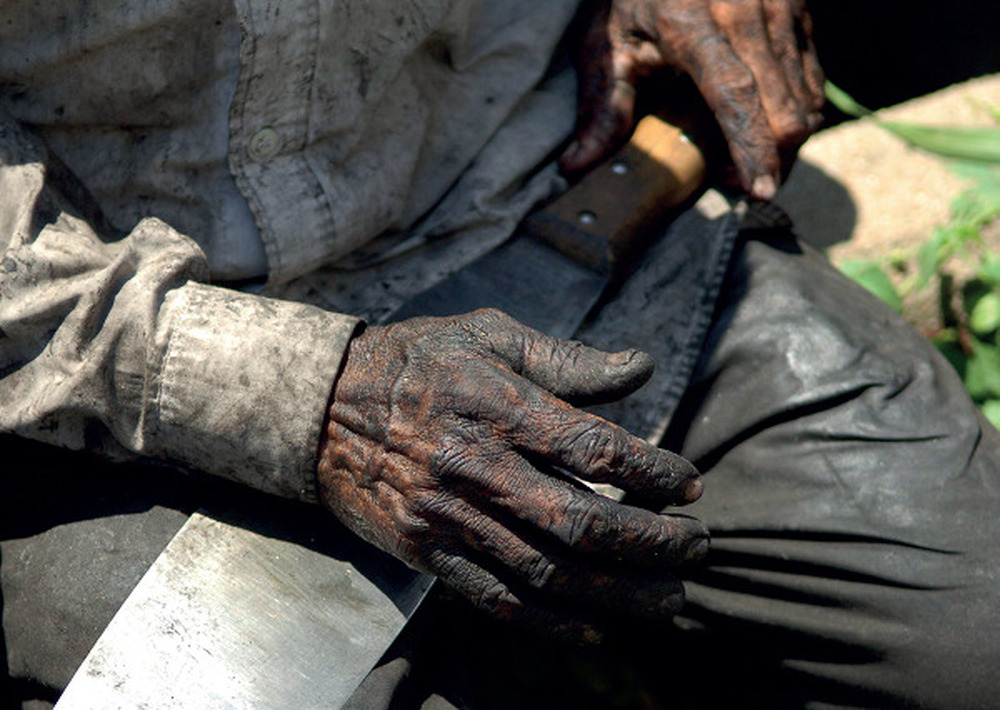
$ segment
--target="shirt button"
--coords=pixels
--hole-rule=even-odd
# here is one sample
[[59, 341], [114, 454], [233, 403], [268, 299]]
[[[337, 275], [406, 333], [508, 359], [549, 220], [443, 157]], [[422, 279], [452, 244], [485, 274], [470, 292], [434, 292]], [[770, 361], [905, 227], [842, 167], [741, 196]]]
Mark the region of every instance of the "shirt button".
[[279, 134], [273, 127], [268, 126], [259, 130], [251, 137], [248, 147], [248, 153], [251, 158], [256, 161], [262, 161], [274, 155], [280, 147], [281, 141]]

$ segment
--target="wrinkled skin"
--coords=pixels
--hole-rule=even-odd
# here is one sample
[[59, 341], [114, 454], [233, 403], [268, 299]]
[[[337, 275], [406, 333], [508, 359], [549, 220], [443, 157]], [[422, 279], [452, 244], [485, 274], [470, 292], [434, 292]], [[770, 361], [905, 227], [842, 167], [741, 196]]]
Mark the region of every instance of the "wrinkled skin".
[[560, 161], [565, 173], [578, 173], [600, 161], [627, 137], [634, 123], [638, 80], [658, 71], [678, 71], [691, 76], [717, 120], [729, 146], [739, 184], [756, 199], [772, 199], [799, 146], [819, 124], [823, 97], [823, 75], [811, 40], [812, 24], [803, 0], [585, 0], [575, 58], [581, 83], [577, 136]]
[[609, 613], [669, 618], [682, 604], [683, 588], [672, 572], [707, 552], [709, 534], [700, 522], [687, 516], [658, 514], [611, 501], [569, 481], [567, 471], [589, 481], [608, 482], [667, 504], [685, 504], [701, 496], [699, 474], [689, 463], [571, 405], [619, 398], [641, 385], [652, 372], [652, 359], [637, 351], [609, 354], [539, 334], [497, 311], [487, 310], [452, 318], [420, 318], [385, 327], [370, 327], [354, 339], [334, 391], [317, 469], [321, 499], [348, 527], [370, 542], [418, 568], [433, 573], [476, 606], [500, 618], [523, 622], [575, 640], [596, 641]]

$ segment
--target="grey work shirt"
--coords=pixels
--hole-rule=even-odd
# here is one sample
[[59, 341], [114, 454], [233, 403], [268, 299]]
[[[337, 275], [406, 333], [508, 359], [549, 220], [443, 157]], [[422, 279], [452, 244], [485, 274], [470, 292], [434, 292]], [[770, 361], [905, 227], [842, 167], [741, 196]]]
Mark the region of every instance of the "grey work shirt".
[[[531, 206], [561, 185], [550, 158], [572, 129], [574, 87], [570, 71], [545, 74], [578, 0], [521, 1], [223, 0], [55, 0], [45, 3], [10, 0], [0, 25], [0, 430], [118, 458], [139, 455], [166, 459], [288, 496], [311, 498], [317, 443], [333, 380], [358, 318], [377, 315], [502, 240]], [[209, 284], [257, 278], [266, 267], [268, 291], [311, 290], [298, 276], [325, 269], [322, 309]]]
[[[414, 2], [358, 0], [150, 0], [8, 1], [0, 25], [0, 431], [115, 457], [151, 456], [234, 479], [279, 495], [313, 499], [317, 442], [334, 380], [359, 318], [378, 319], [409, 297], [503, 241], [532, 205], [564, 186], [552, 159], [571, 132], [576, 113], [573, 71], [553, 58], [579, 0], [425, 0]], [[655, 380], [609, 415], [651, 436], [682, 392], [712, 308], [734, 229], [726, 201], [712, 194], [673, 228], [674, 238], [581, 335], [597, 346], [643, 345], [658, 359]], [[669, 285], [652, 323], [632, 317]], [[262, 293], [240, 292], [220, 283], [267, 280]]]

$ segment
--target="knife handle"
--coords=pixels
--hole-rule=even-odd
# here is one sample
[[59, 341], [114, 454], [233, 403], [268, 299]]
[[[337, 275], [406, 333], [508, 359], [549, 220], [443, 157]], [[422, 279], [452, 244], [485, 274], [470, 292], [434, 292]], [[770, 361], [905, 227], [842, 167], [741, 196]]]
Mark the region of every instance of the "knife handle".
[[[676, 208], [686, 203], [703, 184], [707, 172], [705, 155], [682, 129], [658, 115], [652, 114], [641, 119], [629, 143], [532, 218], [533, 232], [563, 232], [555, 241], [567, 242], [566, 233], [585, 233], [604, 248], [613, 273], [620, 271], [636, 258], [676, 212]], [[564, 244], [553, 244], [560, 251], [568, 251]], [[575, 254], [577, 260], [588, 261]]]

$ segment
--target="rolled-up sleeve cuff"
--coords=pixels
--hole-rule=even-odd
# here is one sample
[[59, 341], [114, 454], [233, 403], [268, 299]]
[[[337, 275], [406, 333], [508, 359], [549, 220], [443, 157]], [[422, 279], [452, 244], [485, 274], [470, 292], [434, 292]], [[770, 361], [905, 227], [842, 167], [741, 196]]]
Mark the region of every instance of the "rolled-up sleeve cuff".
[[333, 384], [348, 344], [360, 320], [311, 307], [190, 282], [167, 295], [160, 314], [152, 373], [145, 411], [145, 430], [148, 453], [183, 465], [245, 483], [258, 489], [294, 499], [315, 500], [315, 474], [318, 443]]

